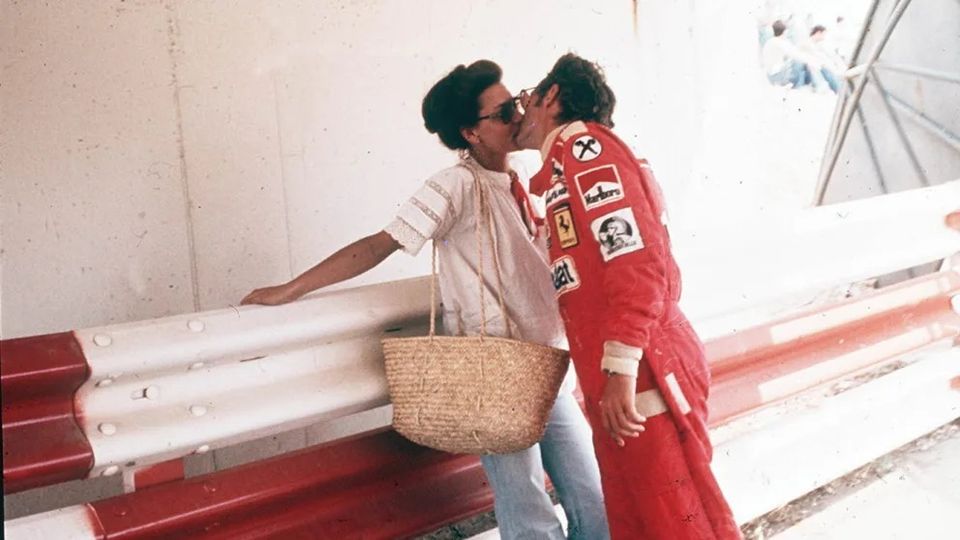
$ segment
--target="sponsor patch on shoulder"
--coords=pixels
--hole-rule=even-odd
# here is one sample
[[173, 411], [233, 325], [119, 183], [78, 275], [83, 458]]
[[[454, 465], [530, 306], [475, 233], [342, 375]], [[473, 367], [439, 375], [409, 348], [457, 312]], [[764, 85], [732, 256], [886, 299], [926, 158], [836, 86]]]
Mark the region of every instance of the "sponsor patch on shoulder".
[[621, 199], [625, 196], [617, 167], [613, 164], [608, 164], [581, 172], [574, 177], [575, 182], [586, 210], [590, 210]]
[[579, 243], [576, 228], [573, 220], [573, 216], [569, 204], [557, 206], [553, 213], [553, 217], [557, 232], [556, 236], [561, 248], [565, 249], [576, 246]]
[[559, 258], [552, 263], [552, 272], [553, 282], [557, 296], [559, 296], [565, 293], [579, 288], [581, 282], [573, 258], [567, 255]]
[[552, 174], [555, 178], [563, 178], [563, 168], [561, 163], [555, 158], [551, 158], [551, 162]]
[[569, 190], [567, 184], [561, 181], [560, 182], [556, 182], [545, 192], [543, 197], [545, 206], [549, 207], [553, 204], [561, 202], [569, 198]]
[[577, 161], [584, 162], [590, 161], [600, 156], [602, 152], [602, 145], [593, 135], [584, 135], [577, 138], [572, 145], [572, 155]]
[[635, 217], [631, 208], [623, 208], [595, 219], [591, 224], [591, 229], [598, 242], [602, 257], [605, 262], [622, 255], [643, 249], [644, 245]]

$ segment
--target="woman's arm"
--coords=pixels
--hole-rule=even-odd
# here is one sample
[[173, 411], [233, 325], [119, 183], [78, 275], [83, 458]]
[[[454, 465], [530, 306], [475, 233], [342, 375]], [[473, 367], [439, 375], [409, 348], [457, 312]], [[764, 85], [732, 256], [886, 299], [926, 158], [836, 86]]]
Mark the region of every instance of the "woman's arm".
[[289, 282], [279, 285], [257, 289], [248, 294], [241, 302], [242, 305], [250, 304], [277, 305], [293, 301], [312, 291], [355, 277], [375, 267], [401, 247], [388, 233], [381, 231], [350, 244], [336, 252]]

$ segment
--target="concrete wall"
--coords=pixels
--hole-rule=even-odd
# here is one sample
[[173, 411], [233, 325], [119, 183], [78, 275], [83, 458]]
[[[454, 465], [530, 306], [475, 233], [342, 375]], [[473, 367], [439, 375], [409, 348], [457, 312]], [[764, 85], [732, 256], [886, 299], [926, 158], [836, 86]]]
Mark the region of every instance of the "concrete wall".
[[[715, 155], [726, 155], [717, 135], [757, 119], [740, 115], [736, 102], [749, 103], [750, 94], [714, 91], [755, 77], [755, 33], [749, 13], [708, 2], [638, 2], [623, 0], [587, 3], [570, 1], [457, 1], [239, 2], [122, 1], [75, 3], [5, 2], [2, 14], [2, 214], [2, 335], [6, 338], [222, 307], [236, 302], [251, 288], [288, 279], [347, 242], [379, 229], [425, 177], [454, 158], [421, 128], [419, 101], [432, 83], [458, 63], [488, 56], [504, 65], [508, 87], [515, 91], [538, 81], [561, 53], [571, 50], [602, 62], [619, 97], [618, 132], [654, 163], [680, 215], [693, 178], [717, 167]], [[424, 273], [428, 264], [398, 255], [353, 284], [390, 280]]]

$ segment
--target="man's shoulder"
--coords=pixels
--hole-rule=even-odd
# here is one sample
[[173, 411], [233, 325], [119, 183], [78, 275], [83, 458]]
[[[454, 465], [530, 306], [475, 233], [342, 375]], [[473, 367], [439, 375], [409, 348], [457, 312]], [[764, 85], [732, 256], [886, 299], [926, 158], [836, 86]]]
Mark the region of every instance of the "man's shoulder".
[[584, 163], [594, 161], [603, 156], [607, 159], [611, 158], [613, 154], [619, 154], [624, 143], [608, 128], [599, 123], [578, 121], [572, 123], [565, 128], [557, 138], [562, 146], [564, 157], [564, 163]]

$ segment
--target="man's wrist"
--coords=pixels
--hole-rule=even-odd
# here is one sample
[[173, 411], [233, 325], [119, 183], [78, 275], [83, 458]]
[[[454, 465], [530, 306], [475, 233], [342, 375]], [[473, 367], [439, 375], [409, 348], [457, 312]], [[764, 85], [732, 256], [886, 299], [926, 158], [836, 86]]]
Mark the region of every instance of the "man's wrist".
[[643, 351], [641, 348], [629, 346], [617, 341], [608, 341], [604, 343], [604, 354], [601, 361], [601, 370], [608, 374], [619, 374], [633, 377], [637, 377], [639, 369], [639, 365], [643, 355]]
[[603, 372], [609, 376], [615, 374], [625, 375], [636, 378], [639, 370], [639, 361], [635, 360], [604, 356], [601, 362], [601, 368]]

